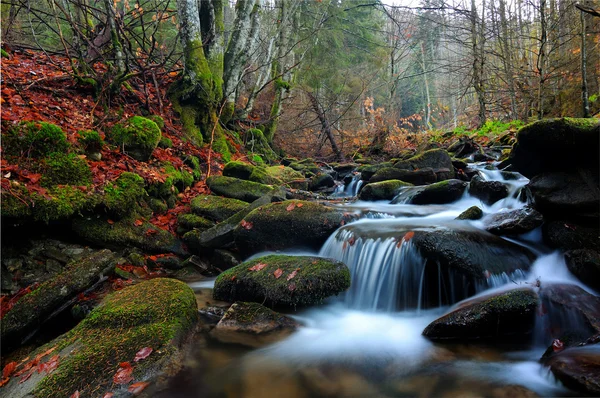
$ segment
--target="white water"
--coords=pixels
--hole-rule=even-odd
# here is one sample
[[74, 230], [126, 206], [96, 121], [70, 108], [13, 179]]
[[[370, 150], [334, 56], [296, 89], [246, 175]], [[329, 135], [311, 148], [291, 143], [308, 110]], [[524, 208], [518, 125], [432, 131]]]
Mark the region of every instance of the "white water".
[[352, 179], [350, 183], [346, 185], [342, 184], [337, 185], [334, 192], [332, 196], [335, 197], [356, 197], [362, 186], [364, 182], [361, 179], [361, 174], [355, 172]]

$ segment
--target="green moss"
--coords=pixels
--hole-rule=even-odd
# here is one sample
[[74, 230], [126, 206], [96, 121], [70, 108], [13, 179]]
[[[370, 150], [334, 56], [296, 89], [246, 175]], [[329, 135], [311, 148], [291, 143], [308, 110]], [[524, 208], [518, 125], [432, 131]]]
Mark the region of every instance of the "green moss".
[[174, 145], [173, 144], [172, 140], [166, 137], [162, 137], [159, 142], [158, 145], [158, 147], [166, 149], [166, 148], [170, 148]]
[[192, 169], [192, 174], [194, 178], [195, 181], [199, 181], [201, 179], [202, 173], [202, 172], [199, 159], [195, 156], [187, 156], [184, 160], [185, 164]]
[[122, 218], [138, 210], [139, 206], [138, 202], [142, 200], [147, 194], [144, 188], [145, 184], [143, 178], [136, 174], [128, 172], [123, 172], [116, 181], [107, 185], [104, 189], [104, 198], [103, 202], [109, 213], [111, 215], [117, 218]]
[[252, 161], [255, 163], [260, 164], [264, 164], [265, 162], [261, 156], [257, 154], [253, 154], [252, 157]]
[[163, 163], [162, 165], [165, 171], [166, 175], [164, 182], [157, 182], [148, 186], [147, 190], [150, 195], [157, 198], [165, 198], [183, 191], [188, 187], [192, 185], [194, 181], [193, 175], [185, 170], [178, 170], [168, 163]]
[[225, 176], [212, 176], [207, 179], [206, 183], [215, 194], [250, 202], [254, 201], [264, 195], [272, 192], [273, 188], [267, 185]]
[[283, 89], [287, 91], [288, 91], [291, 89], [292, 85], [288, 82], [285, 81], [280, 78], [277, 79], [276, 78], [274, 82], [276, 90], [277, 89]]
[[215, 223], [201, 216], [196, 215], [187, 213], [183, 213], [178, 215], [178, 224], [182, 231], [189, 231], [195, 229], [204, 230], [213, 227]]
[[21, 122], [21, 123], [8, 129], [2, 138], [2, 148], [5, 154], [16, 156], [44, 157], [53, 152], [66, 152], [69, 147], [65, 134], [60, 127], [50, 123], [42, 122]]
[[71, 153], [69, 154], [56, 152], [51, 154], [45, 159], [42, 167], [43, 173], [41, 180], [41, 185], [45, 187], [56, 185], [77, 185], [82, 186], [91, 184], [92, 178], [92, 173], [86, 161], [75, 154]]
[[148, 198], [147, 203], [150, 208], [154, 213], [161, 214], [166, 213], [168, 209], [168, 205], [166, 204], [164, 200], [159, 199], [155, 198]]
[[267, 139], [261, 130], [254, 128], [246, 130], [245, 137], [246, 142], [245, 147], [251, 152], [253, 156], [258, 155], [265, 161], [269, 163], [275, 162], [279, 158], [273, 150], [270, 145]]
[[156, 124], [161, 130], [163, 129], [165, 125], [164, 120], [160, 115], [150, 115], [145, 117], [150, 120], [151, 120], [156, 123]]
[[134, 252], [129, 254], [127, 258], [130, 263], [135, 266], [144, 266], [146, 265], [146, 261], [143, 255], [139, 253]]
[[[323, 299], [342, 292], [350, 287], [350, 273], [348, 269], [343, 263], [317, 257], [300, 257], [281, 255], [269, 255], [245, 262], [220, 274], [215, 283], [213, 294], [215, 299], [234, 301], [240, 300], [247, 301], [264, 302], [268, 305], [275, 306], [285, 306], [308, 305], [321, 303]], [[261, 270], [251, 269], [260, 264], [266, 264]], [[280, 277], [274, 276], [277, 270], [283, 271]]]
[[245, 180], [249, 180], [255, 168], [256, 167], [246, 162], [238, 161], [231, 161], [224, 166], [222, 174], [226, 176], [243, 179]]
[[10, 56], [6, 50], [2, 49], [0, 49], [1, 56], [2, 58], [6, 58], [9, 59], [10, 57]]
[[212, 149], [217, 153], [221, 155], [223, 161], [228, 162], [231, 160], [231, 152], [228, 145], [226, 138], [224, 134], [220, 134], [213, 142]]
[[200, 195], [191, 200], [191, 209], [194, 214], [219, 222], [232, 216], [242, 210], [248, 207], [248, 203], [237, 199], [227, 198], [211, 195]]
[[78, 132], [78, 140], [83, 147], [86, 153], [99, 153], [104, 145], [104, 142], [98, 132], [93, 130], [83, 130]]
[[159, 128], [155, 122], [146, 118], [139, 116], [133, 116], [126, 121], [115, 125], [111, 131], [109, 138], [111, 142], [121, 147], [129, 154], [136, 159], [141, 161], [145, 161], [149, 159], [153, 151], [157, 146], [161, 138], [161, 133]]
[[477, 220], [482, 218], [483, 217], [483, 213], [482, 209], [477, 206], [471, 206], [459, 215], [456, 219], [459, 220]]
[[399, 180], [389, 180], [381, 182], [371, 183], [364, 186], [357, 197], [361, 200], [368, 200], [372, 201], [379, 200], [392, 200], [396, 195], [402, 187], [411, 186], [413, 185]]
[[192, 290], [183, 283], [172, 279], [159, 278], [150, 280], [114, 293], [106, 298], [103, 304], [92, 311], [88, 317], [60, 340], [58, 348], [77, 347], [76, 351], [62, 358], [58, 369], [44, 378], [32, 394], [37, 397], [47, 397], [70, 396], [74, 390], [86, 396], [95, 396], [114, 387], [112, 379], [121, 362], [132, 362], [137, 351], [143, 347], [153, 347], [153, 353], [145, 360], [134, 365], [134, 380], [144, 380], [149, 369], [160, 370], [161, 361], [175, 352], [182, 339], [190, 330], [197, 320], [197, 304]]

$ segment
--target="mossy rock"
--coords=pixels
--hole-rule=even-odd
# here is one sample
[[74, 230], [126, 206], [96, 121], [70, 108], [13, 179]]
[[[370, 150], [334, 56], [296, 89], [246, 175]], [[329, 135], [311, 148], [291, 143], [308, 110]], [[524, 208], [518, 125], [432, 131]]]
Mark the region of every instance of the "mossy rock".
[[242, 210], [248, 207], [248, 203], [241, 200], [211, 195], [197, 195], [191, 202], [191, 210], [194, 214], [219, 222], [224, 220], [232, 216]]
[[109, 135], [109, 140], [116, 145], [120, 147], [133, 158], [142, 161], [146, 161], [151, 157], [152, 153], [157, 146], [161, 138], [161, 134], [160, 129], [155, 122], [146, 118], [139, 116], [133, 116], [126, 121], [115, 125]]
[[309, 188], [312, 191], [320, 190], [330, 188], [335, 186], [335, 182], [332, 176], [328, 174], [324, 173], [319, 173], [312, 177], [310, 181]]
[[534, 329], [537, 308], [539, 301], [537, 294], [530, 288], [517, 289], [490, 297], [481, 299], [470, 300], [461, 304], [459, 308], [434, 321], [425, 328], [423, 335], [432, 340], [439, 341], [470, 341], [474, 340], [493, 341], [500, 341], [510, 339], [518, 339], [523, 343], [528, 342]]
[[[124, 289], [111, 294], [78, 325], [71, 331], [35, 351], [32, 356], [56, 346], [55, 353], [61, 355], [57, 369], [49, 374], [31, 378], [21, 385], [15, 377], [4, 389], [11, 396], [18, 391], [24, 395], [28, 393], [36, 397], [69, 397], [77, 390], [83, 396], [101, 396], [108, 392], [123, 396], [127, 387], [115, 384], [113, 378], [121, 363], [128, 362], [133, 366], [133, 382], [145, 381], [151, 383], [145, 393], [159, 386], [167, 372], [174, 373], [181, 367], [181, 346], [194, 327], [198, 319], [196, 299], [193, 292], [185, 283], [172, 279], [156, 278]], [[145, 347], [153, 348], [150, 356], [139, 362], [133, 361], [138, 351]]]
[[163, 136], [160, 140], [157, 147], [165, 149], [171, 148], [173, 147], [173, 143], [171, 139]]
[[102, 250], [86, 257], [70, 263], [64, 270], [49, 280], [43, 283], [30, 293], [22, 297], [2, 319], [1, 328], [1, 336], [3, 345], [7, 348], [17, 343], [30, 332], [40, 327], [43, 321], [62, 305], [85, 290], [99, 280], [101, 276], [113, 269], [117, 261], [117, 256], [109, 250]]
[[241, 200], [247, 202], [251, 202], [273, 191], [273, 188], [267, 185], [225, 176], [211, 176], [205, 181], [213, 193], [227, 197]]
[[135, 212], [139, 209], [139, 202], [143, 200], [147, 195], [145, 188], [145, 183], [142, 177], [134, 173], [124, 172], [113, 182], [105, 186], [103, 203], [107, 210], [110, 216], [117, 218], [123, 218]]
[[369, 181], [374, 174], [379, 170], [385, 168], [390, 168], [394, 165], [390, 162], [383, 162], [378, 164], [366, 164], [362, 165], [357, 168], [357, 172], [361, 173], [361, 180]]
[[185, 254], [180, 242], [170, 233], [155, 226], [147, 221], [143, 221], [141, 225], [136, 225], [137, 221], [134, 214], [131, 217], [110, 223], [107, 219], [98, 217], [96, 218], [82, 218], [74, 219], [72, 223], [72, 229], [77, 235], [91, 243], [104, 247], [114, 248], [135, 247], [149, 252], [162, 253], [166, 253]]
[[150, 120], [151, 120], [156, 123], [159, 128], [160, 129], [162, 130], [163, 129], [165, 125], [164, 120], [160, 115], [149, 115], [145, 117]]
[[90, 185], [92, 181], [92, 173], [86, 161], [73, 153], [62, 153], [56, 152], [50, 154], [43, 162], [42, 168], [43, 172], [41, 180], [41, 185], [45, 187], [56, 185], [63, 185], [86, 186]]
[[103, 140], [98, 132], [94, 130], [83, 130], [78, 132], [78, 140], [85, 150], [86, 154], [99, 154], [104, 144]]
[[156, 182], [148, 186], [147, 189], [148, 194], [154, 197], [164, 199], [172, 195], [176, 195], [192, 185], [194, 181], [194, 176], [189, 172], [183, 169], [179, 170], [169, 163], [166, 162], [161, 164], [166, 176], [163, 182]]
[[268, 141], [261, 130], [252, 128], [246, 132], [245, 137], [245, 148], [255, 155], [259, 155], [261, 159], [265, 160], [266, 162], [271, 163], [275, 162], [279, 157], [273, 150], [270, 145]]
[[146, 202], [152, 211], [157, 214], [163, 214], [167, 212], [169, 207], [168, 206], [165, 202], [165, 201], [160, 199], [154, 198], [149, 198]]
[[460, 215], [455, 218], [458, 220], [478, 220], [482, 218], [483, 216], [483, 212], [481, 208], [477, 206], [471, 206], [460, 214]]
[[268, 255], [253, 260], [247, 261], [220, 274], [215, 282], [213, 293], [215, 299], [227, 301], [251, 301], [263, 303], [269, 307], [308, 305], [320, 304], [325, 298], [341, 293], [350, 287], [350, 273], [346, 265], [337, 261], [316, 257], [308, 257], [277, 255]]
[[386, 181], [378, 182], [368, 184], [363, 187], [358, 196], [359, 200], [373, 201], [384, 200], [392, 200], [396, 195], [401, 188], [413, 185], [403, 181], [397, 180], [390, 180]]
[[305, 159], [305, 160], [289, 163], [289, 167], [296, 171], [301, 172], [304, 176], [309, 177], [313, 177], [321, 172], [320, 168], [311, 160]]
[[235, 242], [242, 252], [249, 254], [265, 250], [280, 250], [295, 247], [302, 247], [318, 249], [335, 230], [346, 221], [342, 211], [313, 202], [294, 200], [272, 203], [259, 207], [245, 216], [243, 221], [234, 229]]
[[66, 135], [61, 128], [51, 123], [31, 121], [32, 122], [22, 122], [15, 126], [11, 126], [5, 133], [3, 130], [2, 143], [3, 153], [11, 156], [40, 157], [44, 157], [54, 152], [66, 152], [70, 145], [67, 141]]
[[432, 149], [412, 157], [406, 160], [402, 160], [395, 162], [393, 167], [400, 169], [413, 170], [426, 168], [439, 169], [447, 169], [453, 172], [453, 167], [451, 158], [446, 150], [442, 149]]
[[222, 174], [224, 176], [236, 178], [245, 180], [249, 180], [251, 175], [255, 168], [255, 166], [251, 164], [245, 162], [237, 161], [231, 161], [226, 164], [223, 169]]
[[295, 181], [304, 180], [304, 175], [301, 173], [289, 167], [281, 165], [279, 166], [274, 166], [266, 167], [267, 174], [280, 180], [285, 183], [289, 183]]
[[215, 225], [215, 223], [201, 216], [195, 214], [183, 213], [177, 217], [179, 227], [178, 231], [181, 234], [194, 229], [203, 230], [209, 229]]
[[410, 203], [423, 205], [426, 204], [445, 204], [454, 202], [462, 197], [467, 187], [468, 183], [458, 180], [447, 180], [426, 186], [415, 194], [410, 200]]

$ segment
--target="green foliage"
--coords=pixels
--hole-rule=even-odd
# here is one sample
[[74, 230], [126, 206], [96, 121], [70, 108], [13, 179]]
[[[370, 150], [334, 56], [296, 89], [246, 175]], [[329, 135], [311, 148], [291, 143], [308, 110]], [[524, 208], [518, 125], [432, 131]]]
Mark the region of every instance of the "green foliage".
[[589, 101], [590, 103], [594, 103], [599, 99], [599, 95], [596, 93], [594, 94], [589, 97]]
[[265, 164], [265, 163], [261, 156], [257, 154], [253, 154], [252, 156], [252, 160], [254, 163], [261, 164]]
[[69, 147], [65, 134], [60, 127], [50, 123], [42, 122], [35, 122], [23, 122], [9, 129], [3, 137], [2, 143], [5, 153], [17, 156], [24, 155], [34, 157], [43, 157], [53, 152], [66, 152]]
[[474, 131], [474, 133], [480, 136], [487, 135], [497, 135], [511, 129], [517, 129], [523, 126], [523, 122], [519, 120], [512, 121], [508, 122], [504, 122], [497, 120], [488, 120], [482, 127]]
[[178, 170], [168, 163], [163, 163], [164, 169], [167, 176], [164, 182], [152, 184], [148, 188], [148, 193], [152, 196], [158, 198], [166, 198], [174, 194], [177, 194], [193, 184], [194, 178], [192, 174], [184, 170]]
[[185, 164], [192, 169], [192, 174], [195, 180], [197, 181], [201, 179], [202, 173], [199, 159], [195, 156], [187, 156], [184, 160]]
[[4, 58], [8, 58], [6, 59], [10, 58], [10, 56], [7, 51], [2, 48], [1, 50], [0, 48], [1, 53], [1, 57]]
[[90, 185], [92, 178], [92, 173], [86, 161], [75, 154], [71, 153], [68, 154], [56, 152], [51, 154], [44, 160], [43, 171], [43, 175], [41, 181], [41, 185], [45, 187], [56, 185]]
[[274, 84], [276, 89], [283, 89], [287, 91], [289, 91], [292, 87], [291, 83], [287, 82], [280, 78], [276, 79], [275, 78]]
[[79, 135], [78, 140], [83, 147], [86, 153], [97, 153], [101, 151], [104, 142], [100, 135], [97, 131], [93, 130], [82, 130], [84, 131], [79, 131]]
[[138, 202], [144, 198], [147, 194], [144, 188], [145, 184], [143, 178], [136, 174], [124, 171], [114, 183], [111, 183], [104, 188], [104, 204], [110, 214], [118, 218], [123, 218], [138, 209]]

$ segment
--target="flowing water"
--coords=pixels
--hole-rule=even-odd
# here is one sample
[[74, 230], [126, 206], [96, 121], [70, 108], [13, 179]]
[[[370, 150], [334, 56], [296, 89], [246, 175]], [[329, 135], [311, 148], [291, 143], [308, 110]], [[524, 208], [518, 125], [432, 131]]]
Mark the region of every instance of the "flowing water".
[[[352, 286], [346, 293], [328, 300], [325, 305], [290, 313], [304, 326], [285, 340], [257, 350], [219, 344], [209, 338], [198, 346], [186, 372], [164, 396], [297, 397], [494, 396], [557, 396], [571, 395], [538, 360], [553, 338], [539, 321], [532, 344], [494, 347], [470, 344], [439, 345], [422, 337], [422, 331], [429, 323], [445, 313], [462, 299], [520, 287], [534, 288], [541, 283], [557, 282], [576, 284], [592, 292], [568, 272], [561, 254], [551, 251], [542, 244], [540, 230], [494, 242], [499, 247], [506, 245], [528, 251], [533, 257], [520, 257], [490, 246], [479, 247], [492, 252], [491, 258], [501, 261], [527, 262], [523, 268], [501, 273], [490, 273], [484, 281], [475, 282], [441, 268], [439, 263], [428, 261], [416, 248], [406, 231], [447, 231], [472, 236], [487, 236], [483, 229], [484, 221], [454, 221], [461, 212], [475, 204], [483, 209], [484, 216], [525, 206], [530, 200], [524, 188], [528, 180], [518, 174], [486, 169], [484, 164], [478, 166], [479, 174], [486, 180], [501, 181], [509, 187], [509, 196], [489, 206], [466, 193], [459, 201], [446, 205], [409, 205], [410, 190], [403, 191], [393, 202], [357, 202], [338, 205], [361, 216], [359, 220], [342, 227], [331, 236], [318, 253], [293, 253], [297, 255], [318, 255], [343, 261], [351, 270]], [[202, 304], [210, 303], [211, 285], [210, 280], [194, 286]], [[337, 192], [337, 196], [356, 196], [362, 182], [355, 177], [350, 184]], [[475, 238], [468, 247], [482, 246]]]

